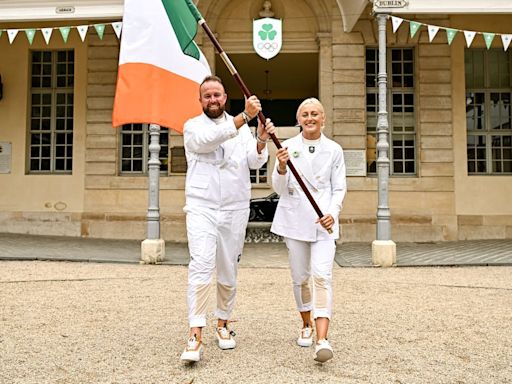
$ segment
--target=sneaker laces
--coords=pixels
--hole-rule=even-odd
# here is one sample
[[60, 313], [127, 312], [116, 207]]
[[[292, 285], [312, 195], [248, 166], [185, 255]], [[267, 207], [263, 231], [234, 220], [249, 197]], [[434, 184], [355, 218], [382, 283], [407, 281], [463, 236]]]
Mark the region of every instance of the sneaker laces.
[[308, 325], [302, 329], [302, 337], [305, 338], [311, 338], [313, 331], [312, 327], [311, 327]]
[[218, 331], [221, 337], [225, 339], [228, 338], [236, 336], [235, 332], [231, 330], [228, 330], [227, 327], [217, 327]]
[[187, 350], [192, 350], [196, 349], [199, 342], [196, 337], [196, 335], [194, 335], [188, 340], [187, 345]]

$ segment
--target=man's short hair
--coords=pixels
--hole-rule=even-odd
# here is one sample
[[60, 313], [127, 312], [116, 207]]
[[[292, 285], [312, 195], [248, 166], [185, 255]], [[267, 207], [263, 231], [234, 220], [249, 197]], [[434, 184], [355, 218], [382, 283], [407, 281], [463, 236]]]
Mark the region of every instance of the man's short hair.
[[205, 77], [201, 84], [200, 83], [200, 87], [205, 83], [209, 81], [217, 82], [221, 84], [224, 88], [224, 85], [221, 78], [215, 75], [210, 75], [206, 77]]

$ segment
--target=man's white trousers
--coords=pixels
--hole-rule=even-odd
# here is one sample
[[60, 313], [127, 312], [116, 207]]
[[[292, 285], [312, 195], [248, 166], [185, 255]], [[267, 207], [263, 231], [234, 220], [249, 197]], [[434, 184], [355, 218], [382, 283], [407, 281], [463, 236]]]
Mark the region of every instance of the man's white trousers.
[[214, 314], [218, 319], [228, 320], [232, 312], [235, 301], [238, 262], [243, 249], [245, 235], [249, 214], [249, 209], [230, 211], [224, 211], [205, 208], [193, 208], [187, 207], [186, 223], [190, 258], [188, 273], [188, 285], [187, 298], [189, 313], [189, 327], [202, 327], [206, 326], [207, 307], [210, 287], [215, 269], [217, 273], [217, 306]]

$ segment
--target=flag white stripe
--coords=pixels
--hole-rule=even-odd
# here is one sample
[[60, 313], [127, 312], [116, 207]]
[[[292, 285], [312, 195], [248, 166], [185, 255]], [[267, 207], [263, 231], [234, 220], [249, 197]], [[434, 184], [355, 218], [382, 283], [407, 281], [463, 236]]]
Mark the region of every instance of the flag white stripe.
[[[161, 0], [147, 0], [143, 2], [136, 0], [126, 0], [124, 8], [123, 31], [119, 61], [119, 65], [126, 63], [142, 63], [151, 64], [200, 83], [208, 71], [201, 62], [183, 53]], [[176, 57], [177, 53], [180, 57]]]

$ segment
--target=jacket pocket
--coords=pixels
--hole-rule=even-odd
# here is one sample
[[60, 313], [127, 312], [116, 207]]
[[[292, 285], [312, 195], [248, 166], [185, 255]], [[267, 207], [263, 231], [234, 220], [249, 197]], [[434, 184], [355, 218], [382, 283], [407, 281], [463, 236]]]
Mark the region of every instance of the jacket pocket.
[[291, 208], [293, 209], [298, 207], [300, 203], [300, 199], [299, 197], [295, 197], [281, 196], [278, 204], [284, 208]]
[[202, 189], [207, 189], [209, 184], [209, 175], [197, 174], [190, 179], [189, 184], [192, 187]]

